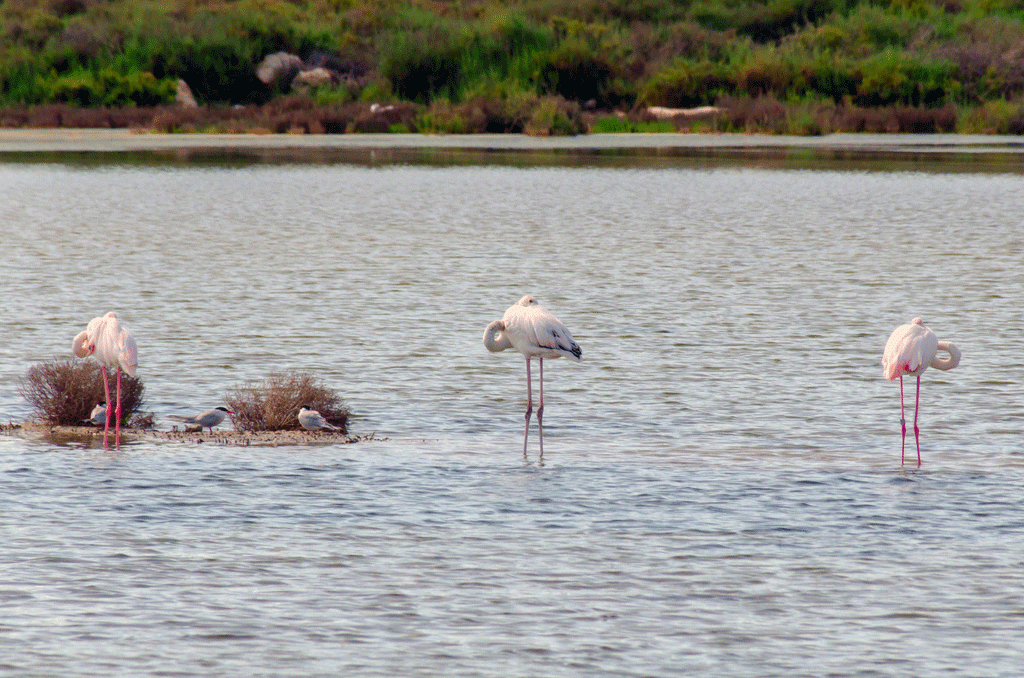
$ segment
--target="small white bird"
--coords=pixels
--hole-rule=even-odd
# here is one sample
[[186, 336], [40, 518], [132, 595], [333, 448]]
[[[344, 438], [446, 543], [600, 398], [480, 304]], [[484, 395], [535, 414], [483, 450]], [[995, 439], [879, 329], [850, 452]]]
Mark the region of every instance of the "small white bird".
[[107, 407], [105, 402], [96, 405], [93, 409], [89, 418], [82, 421], [85, 423], [90, 423], [97, 425], [104, 423], [106, 420], [106, 415]]
[[215, 408], [197, 415], [190, 416], [172, 415], [169, 418], [188, 424], [209, 428], [212, 435], [212, 428], [222, 423], [227, 415], [235, 413], [222, 406], [219, 406]]
[[[928, 327], [924, 326], [921, 318], [915, 317], [910, 323], [899, 326], [892, 332], [884, 348], [882, 361], [884, 377], [891, 381], [898, 376], [900, 380], [901, 427], [902, 431], [901, 456], [901, 466], [904, 459], [906, 428], [903, 399], [903, 375], [917, 376], [917, 387], [913, 428], [917, 445], [918, 459], [918, 466], [921, 465], [918, 420], [921, 375], [929, 366], [942, 370], [950, 370], [958, 366], [962, 355], [959, 349], [950, 342], [938, 341], [936, 336]], [[949, 359], [938, 358], [936, 354], [939, 349], [949, 354]]]
[[338, 427], [331, 425], [318, 411], [310, 409], [308, 406], [302, 406], [298, 414], [298, 421], [303, 428], [310, 431], [327, 430], [338, 431]]
[[[72, 349], [75, 355], [79, 357], [93, 356], [100, 363], [104, 381], [106, 402], [110, 403], [110, 392], [107, 368], [117, 366], [116, 424], [115, 429], [115, 445], [119, 450], [119, 437], [121, 417], [121, 370], [134, 377], [138, 364], [136, 343], [127, 327], [121, 325], [114, 312], [108, 312], [106, 315], [92, 319], [85, 330], [77, 334], [73, 340]], [[104, 447], [108, 448], [109, 408], [104, 433]]]
[[528, 405], [525, 416], [524, 450], [526, 454], [530, 418], [533, 407], [531, 384], [531, 357], [539, 358], [539, 403], [537, 412], [540, 452], [543, 453], [543, 431], [542, 427], [543, 401], [543, 359], [565, 357], [578, 362], [582, 360], [582, 350], [572, 337], [567, 327], [543, 306], [532, 295], [526, 295], [504, 312], [501, 320], [493, 321], [487, 326], [483, 335], [483, 343], [490, 352], [498, 352], [512, 347], [526, 357], [528, 396]]

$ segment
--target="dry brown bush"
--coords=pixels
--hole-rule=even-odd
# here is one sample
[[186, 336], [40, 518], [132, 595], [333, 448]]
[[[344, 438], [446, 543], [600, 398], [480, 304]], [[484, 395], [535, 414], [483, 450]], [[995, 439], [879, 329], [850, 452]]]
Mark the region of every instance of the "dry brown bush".
[[392, 131], [397, 128], [403, 128], [407, 131], [416, 131], [415, 120], [418, 112], [422, 107], [416, 104], [405, 102], [397, 102], [383, 106], [375, 110], [365, 103], [360, 102], [346, 107], [343, 110], [352, 116], [351, 131], [358, 133], [383, 133]]
[[780, 131], [784, 129], [786, 117], [786, 106], [771, 96], [761, 96], [754, 98], [745, 98], [723, 97], [716, 104], [725, 110], [724, 117], [733, 129], [744, 130], [751, 132], [760, 131]]
[[[20, 382], [19, 391], [35, 409], [35, 415], [45, 422], [54, 425], [78, 426], [88, 419], [95, 405], [106, 400], [102, 371], [98, 363], [67, 358], [58, 358], [51, 361], [30, 367]], [[121, 389], [122, 423], [126, 423], [142, 408], [144, 387], [140, 378], [122, 374]], [[111, 375], [111, 399], [116, 401], [116, 368]]]
[[874, 109], [853, 107], [838, 107], [833, 112], [830, 129], [847, 132], [890, 133], [931, 133], [952, 132], [956, 130], [957, 110], [951, 103], [943, 107], [931, 109], [910, 107], [891, 107]]
[[340, 134], [350, 132], [389, 132], [400, 126], [414, 132], [414, 120], [419, 107], [414, 104], [396, 104], [373, 111], [368, 103], [353, 103], [342, 105], [317, 105], [308, 97], [293, 96], [276, 99], [263, 106], [248, 106], [240, 108], [213, 106], [190, 109], [167, 107], [151, 110], [151, 130], [162, 132], [184, 132], [201, 131], [241, 133]]
[[236, 387], [229, 391], [225, 399], [226, 404], [234, 413], [232, 420], [238, 431], [272, 431], [301, 429], [297, 417], [299, 409], [304, 406], [318, 411], [331, 424], [339, 428], [342, 433], [346, 433], [349, 411], [342, 402], [341, 397], [332, 390], [324, 386], [320, 380], [308, 372], [289, 371], [271, 374], [261, 382]]
[[715, 104], [724, 111], [716, 120], [723, 120], [725, 131], [741, 131], [777, 134], [815, 134], [835, 132], [898, 133], [940, 133], [957, 131], [957, 109], [952, 103], [939, 108], [896, 106], [874, 108], [840, 105], [824, 102], [803, 109], [783, 103], [770, 96], [754, 98], [721, 97]]

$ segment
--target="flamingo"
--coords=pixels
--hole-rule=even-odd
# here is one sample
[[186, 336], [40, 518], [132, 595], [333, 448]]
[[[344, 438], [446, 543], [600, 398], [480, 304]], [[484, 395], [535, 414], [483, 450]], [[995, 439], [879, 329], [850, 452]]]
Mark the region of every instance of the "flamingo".
[[[118, 450], [121, 416], [121, 370], [135, 377], [137, 366], [137, 345], [128, 328], [122, 325], [113, 311], [103, 316], [92, 319], [85, 330], [76, 335], [72, 344], [73, 353], [79, 357], [93, 356], [100, 364], [104, 379], [106, 402], [110, 403], [110, 392], [107, 368], [117, 366], [117, 387], [115, 445]], [[108, 448], [108, 437], [111, 409], [107, 406], [104, 433], [104, 449]]]
[[[898, 376], [900, 381], [901, 417], [902, 440], [901, 449], [901, 466], [904, 462], [906, 427], [903, 402], [903, 375], [917, 376], [917, 387], [913, 428], [917, 445], [918, 468], [921, 464], [918, 419], [918, 412], [921, 375], [929, 366], [942, 370], [950, 370], [958, 366], [961, 358], [961, 351], [952, 342], [938, 341], [936, 336], [928, 327], [924, 326], [921, 317], [914, 317], [910, 323], [899, 326], [892, 333], [886, 343], [882, 357], [883, 375], [890, 381]], [[938, 358], [936, 354], [940, 350], [950, 354], [948, 359]]]
[[195, 425], [199, 425], [200, 429], [208, 427], [212, 436], [212, 428], [222, 423], [226, 415], [235, 413], [222, 406], [219, 406], [215, 408], [197, 415], [190, 416], [170, 415], [170, 418], [188, 424]]
[[491, 353], [513, 348], [525, 356], [528, 392], [528, 405], [525, 416], [524, 443], [524, 455], [526, 454], [530, 419], [533, 408], [531, 384], [531, 357], [539, 358], [539, 402], [536, 415], [538, 426], [540, 451], [543, 455], [543, 431], [542, 427], [543, 399], [543, 358], [566, 357], [578, 362], [582, 359], [582, 350], [572, 337], [567, 327], [531, 295], [526, 295], [505, 311], [501, 320], [495, 320], [486, 327], [483, 336], [483, 344]]
[[318, 411], [310, 409], [309, 406], [302, 406], [298, 414], [298, 420], [301, 426], [307, 430], [316, 431], [324, 429], [334, 431], [339, 430], [338, 427], [331, 425]]

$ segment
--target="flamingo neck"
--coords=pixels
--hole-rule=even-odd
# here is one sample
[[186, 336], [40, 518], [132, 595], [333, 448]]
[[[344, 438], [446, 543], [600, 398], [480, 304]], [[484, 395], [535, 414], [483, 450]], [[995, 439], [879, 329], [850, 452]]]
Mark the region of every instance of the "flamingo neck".
[[944, 341], [938, 341], [938, 350], [943, 351], [949, 354], [949, 358], [943, 359], [937, 356], [931, 360], [930, 365], [931, 367], [942, 370], [951, 370], [959, 365], [962, 355], [959, 349], [953, 343]]
[[93, 353], [94, 347], [89, 344], [90, 338], [88, 332], [84, 331], [77, 334], [72, 343], [72, 350], [75, 355], [79, 357], [85, 357]]
[[483, 342], [486, 348], [492, 352], [499, 352], [512, 347], [512, 345], [508, 338], [504, 334], [505, 326], [503, 320], [495, 320], [486, 327], [483, 337]]

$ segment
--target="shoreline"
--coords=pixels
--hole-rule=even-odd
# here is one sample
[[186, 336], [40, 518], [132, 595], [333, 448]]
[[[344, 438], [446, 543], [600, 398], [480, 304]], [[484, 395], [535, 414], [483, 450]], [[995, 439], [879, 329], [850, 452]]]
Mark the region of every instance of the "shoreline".
[[592, 134], [569, 137], [542, 137], [514, 134], [429, 135], [425, 134], [211, 134], [193, 133], [170, 134], [124, 129], [60, 128], [44, 129], [0, 128], [0, 156], [15, 153], [102, 153], [201, 150], [213, 151], [290, 149], [356, 151], [418, 149], [473, 151], [567, 151], [593, 152], [679, 149], [700, 150], [750, 150], [795, 149], [906, 153], [1008, 153], [1024, 155], [1024, 137], [1000, 135], [914, 134], [856, 134], [844, 133], [809, 137], [742, 134], [638, 133]]
[[37, 163], [69, 165], [87, 169], [102, 166], [204, 166], [225, 168], [285, 165], [416, 166], [595, 167], [639, 169], [663, 169], [723, 167], [814, 170], [899, 171], [1024, 174], [1024, 136], [933, 134], [838, 134], [810, 137], [737, 134], [637, 133], [583, 135], [575, 137], [538, 137], [519, 134], [431, 135], [419, 134], [169, 134], [127, 129], [0, 129], [0, 163], [16, 164]]

